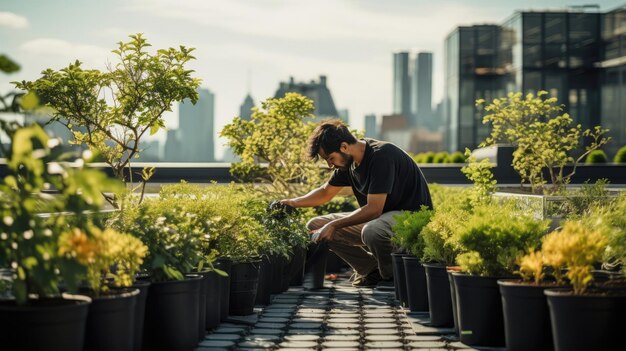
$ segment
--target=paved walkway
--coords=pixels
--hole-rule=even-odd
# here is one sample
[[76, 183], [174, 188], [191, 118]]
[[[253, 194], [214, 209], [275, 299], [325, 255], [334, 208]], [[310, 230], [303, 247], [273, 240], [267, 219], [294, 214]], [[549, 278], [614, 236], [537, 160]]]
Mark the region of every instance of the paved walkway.
[[308, 291], [297, 287], [273, 297], [271, 304], [257, 311], [256, 315], [238, 318], [231, 317], [228, 323], [223, 323], [199, 344], [197, 351], [214, 350], [311, 350], [330, 349], [334, 351], [345, 350], [437, 350], [472, 349], [454, 341], [452, 329], [439, 329], [428, 327], [428, 314], [408, 314], [395, 302], [393, 292], [379, 292], [373, 289], [353, 288], [346, 278], [333, 282], [326, 282], [327, 289]]

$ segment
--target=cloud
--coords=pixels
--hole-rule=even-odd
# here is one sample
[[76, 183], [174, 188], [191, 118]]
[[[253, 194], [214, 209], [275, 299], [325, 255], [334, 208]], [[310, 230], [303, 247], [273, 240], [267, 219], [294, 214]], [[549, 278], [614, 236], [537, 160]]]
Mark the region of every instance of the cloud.
[[453, 28], [456, 23], [481, 21], [488, 17], [483, 9], [460, 3], [447, 3], [422, 4], [419, 11], [407, 11], [403, 13], [378, 11], [356, 5], [351, 2], [333, 0], [269, 2], [241, 2], [214, 0], [189, 0], [182, 2], [174, 0], [131, 0], [124, 10], [175, 20], [191, 22], [207, 27], [218, 28], [239, 34], [270, 38], [290, 40], [360, 40], [372, 42], [403, 43], [410, 37], [427, 42], [441, 41], [447, 32]]
[[0, 27], [7, 27], [17, 29], [21, 29], [26, 28], [30, 25], [28, 19], [22, 16], [9, 12], [0, 12]]
[[57, 61], [63, 60], [65, 64], [72, 62], [77, 59], [85, 63], [86, 67], [93, 68], [104, 68], [107, 62], [107, 58], [113, 55], [109, 50], [98, 46], [73, 43], [59, 39], [49, 38], [39, 38], [25, 42], [20, 45], [19, 49], [24, 52], [31, 55], [36, 55]]

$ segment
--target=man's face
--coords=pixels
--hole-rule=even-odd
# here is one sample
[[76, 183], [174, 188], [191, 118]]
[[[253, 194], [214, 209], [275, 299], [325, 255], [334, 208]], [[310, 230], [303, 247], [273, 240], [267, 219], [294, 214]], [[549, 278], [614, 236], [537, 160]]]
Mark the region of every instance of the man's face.
[[337, 152], [333, 152], [327, 155], [324, 150], [320, 150], [319, 155], [322, 158], [327, 162], [328, 166], [332, 169], [338, 169], [342, 171], [348, 171], [353, 162], [353, 157], [349, 154], [342, 152], [341, 150]]

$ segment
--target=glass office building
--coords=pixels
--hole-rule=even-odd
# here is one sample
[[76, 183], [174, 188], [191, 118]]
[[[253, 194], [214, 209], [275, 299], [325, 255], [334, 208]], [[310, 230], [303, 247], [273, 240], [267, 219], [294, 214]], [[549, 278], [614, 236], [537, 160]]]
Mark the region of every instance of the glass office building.
[[626, 30], [625, 9], [620, 9], [607, 13], [578, 11], [560, 12], [517, 12], [500, 25], [484, 25], [456, 28], [445, 40], [445, 80], [444, 111], [447, 125], [446, 144], [450, 151], [476, 147], [489, 133], [488, 127], [483, 125], [481, 120], [482, 112], [475, 107], [474, 101], [480, 98], [490, 101], [494, 98], [505, 96], [507, 92], [535, 93], [540, 90], [546, 90], [564, 104], [576, 123], [580, 123], [584, 129], [598, 125], [611, 129], [615, 141], [607, 148], [609, 152], [623, 144], [626, 114], [626, 93], [624, 89], [626, 48], [624, 37]]

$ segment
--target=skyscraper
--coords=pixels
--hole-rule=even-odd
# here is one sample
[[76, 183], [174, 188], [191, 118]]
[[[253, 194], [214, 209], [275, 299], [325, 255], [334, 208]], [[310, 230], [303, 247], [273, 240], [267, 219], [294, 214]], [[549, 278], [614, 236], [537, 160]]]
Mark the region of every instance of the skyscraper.
[[287, 92], [295, 92], [308, 97], [314, 101], [315, 108], [314, 113], [317, 119], [328, 118], [338, 118], [338, 113], [330, 91], [327, 85], [327, 77], [321, 74], [319, 82], [313, 80], [308, 83], [295, 82], [293, 77], [290, 77], [289, 82], [280, 82], [279, 87], [275, 94], [275, 98], [283, 98]]
[[240, 107], [240, 112], [239, 117], [243, 120], [250, 120], [251, 118], [252, 113], [251, 109], [255, 106], [254, 101], [250, 95], [251, 94], [247, 94], [244, 100], [244, 101]]
[[179, 104], [179, 131], [181, 152], [177, 161], [184, 162], [210, 162], [214, 161], [214, 120], [215, 96], [206, 88], [198, 88], [199, 99], [194, 106], [188, 99]]
[[373, 114], [369, 114], [365, 116], [365, 137], [372, 138], [376, 139], [379, 138], [378, 133], [378, 127], [376, 117], [377, 116]]
[[409, 123], [411, 127], [426, 127], [432, 129], [436, 128], [433, 118], [432, 107], [432, 53], [426, 52], [418, 52], [412, 61], [411, 80], [411, 118], [409, 118]]
[[476, 147], [491, 131], [479, 121], [483, 113], [474, 106], [475, 100], [481, 98], [488, 102], [509, 92], [536, 93], [541, 90], [549, 91], [551, 97], [556, 97], [577, 124], [581, 124], [584, 129], [599, 125], [610, 130], [609, 135], [615, 139], [604, 148], [610, 155], [620, 146], [626, 142], [624, 131], [626, 127], [626, 71], [626, 50], [623, 44], [626, 40], [626, 9], [622, 7], [606, 13], [576, 9], [539, 12], [516, 12], [500, 25], [485, 25], [456, 28], [445, 40], [445, 86], [443, 107], [446, 123], [446, 138], [447, 148], [452, 151]]
[[410, 118], [411, 114], [411, 102], [409, 70], [409, 52], [398, 52], [393, 54], [393, 114], [401, 114], [405, 116], [405, 118]]

